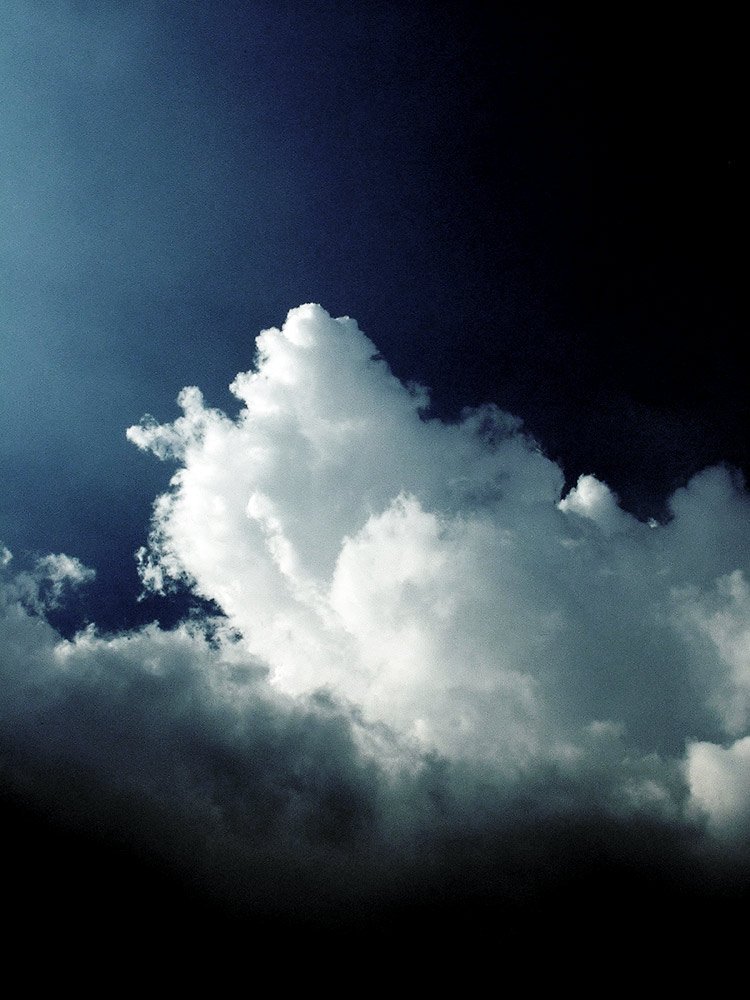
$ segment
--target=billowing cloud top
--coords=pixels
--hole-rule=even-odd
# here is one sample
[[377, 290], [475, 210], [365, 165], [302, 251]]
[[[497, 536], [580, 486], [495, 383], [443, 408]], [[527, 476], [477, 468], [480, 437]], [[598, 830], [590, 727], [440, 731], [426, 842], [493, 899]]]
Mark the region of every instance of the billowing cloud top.
[[74, 559], [56, 554], [14, 574], [9, 552], [1, 548], [4, 699], [0, 708], [0, 737], [14, 748], [13, 780], [47, 798], [50, 761], [135, 802], [143, 834], [180, 858], [188, 848], [213, 885], [228, 886], [241, 868], [254, 894], [284, 895], [282, 872], [303, 868], [313, 885], [330, 887], [332, 851], [340, 884], [364, 892], [398, 861], [414, 875], [446, 842], [508, 828], [528, 815], [600, 817], [619, 823], [648, 823], [720, 844], [743, 842], [750, 822], [750, 587], [750, 504], [741, 480], [725, 467], [707, 469], [674, 494], [667, 523], [641, 523], [625, 511], [605, 484], [586, 474], [565, 497], [562, 473], [514, 418], [490, 405], [466, 412], [453, 424], [430, 417], [426, 389], [400, 384], [355, 322], [309, 304], [291, 311], [284, 326], [258, 336], [256, 365], [231, 383], [244, 408], [235, 419], [205, 405], [196, 387], [181, 391], [182, 417], [164, 426], [148, 417], [126, 433], [135, 444], [179, 465], [168, 492], [156, 500], [148, 546], [137, 553], [145, 586], [157, 591], [182, 584], [219, 606], [223, 617], [105, 637], [93, 628], [64, 641], [44, 619], [44, 610], [92, 574]]
[[[271, 683], [286, 694], [303, 695], [324, 688], [416, 744], [453, 757], [490, 761], [505, 774], [519, 774], [541, 760], [565, 762], [589, 756], [591, 740], [616, 740], [644, 759], [678, 759], [689, 742], [687, 772], [694, 798], [722, 825], [724, 815], [705, 791], [704, 768], [731, 784], [736, 751], [706, 746], [743, 735], [747, 727], [749, 685], [746, 562], [750, 537], [750, 506], [740, 482], [725, 468], [708, 469], [675, 494], [669, 524], [642, 523], [623, 511], [607, 486], [588, 474], [562, 499], [563, 475], [512, 417], [489, 405], [466, 413], [457, 424], [428, 418], [426, 390], [398, 382], [352, 319], [333, 319], [318, 305], [292, 309], [283, 327], [259, 335], [255, 369], [238, 375], [230, 388], [245, 405], [236, 421], [205, 406], [197, 388], [182, 390], [183, 417], [166, 426], [147, 419], [127, 433], [138, 446], [181, 463], [169, 493], [157, 500], [149, 549], [140, 553], [144, 582], [158, 589], [179, 578], [219, 605], [252, 654], [269, 665]], [[672, 793], [649, 776], [628, 779], [628, 795], [674, 805]]]

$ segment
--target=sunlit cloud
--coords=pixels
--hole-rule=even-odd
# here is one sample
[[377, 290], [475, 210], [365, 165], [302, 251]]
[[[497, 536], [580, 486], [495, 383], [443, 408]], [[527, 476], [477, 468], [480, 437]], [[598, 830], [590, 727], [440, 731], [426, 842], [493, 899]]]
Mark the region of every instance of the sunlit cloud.
[[231, 383], [243, 407], [235, 418], [206, 406], [198, 388], [181, 391], [182, 416], [167, 425], [148, 417], [127, 432], [132, 443], [177, 466], [168, 491], [155, 500], [149, 542], [137, 554], [145, 589], [187, 588], [219, 609], [215, 615], [196, 614], [171, 631], [155, 626], [105, 635], [93, 625], [65, 640], [44, 616], [94, 575], [75, 558], [57, 554], [19, 568], [2, 548], [3, 740], [16, 748], [10, 778], [38, 798], [66, 808], [46, 776], [50, 769], [78, 775], [95, 799], [102, 788], [121, 797], [136, 839], [154, 843], [173, 865], [187, 852], [197, 860], [191, 876], [221, 893], [265, 901], [285, 899], [279, 878], [291, 866], [302, 872], [311, 899], [323, 884], [335, 895], [383, 890], [395, 864], [412, 884], [428, 877], [425, 857], [449, 859], [456, 845], [478, 837], [515, 842], [530, 814], [558, 822], [612, 822], [623, 837], [648, 822], [677, 838], [689, 834], [722, 844], [744, 840], [750, 808], [747, 771], [750, 503], [739, 476], [724, 467], [706, 469], [670, 499], [671, 517], [661, 524], [642, 522], [623, 510], [606, 484], [587, 474], [566, 494], [562, 472], [515, 418], [490, 405], [467, 411], [454, 423], [432, 417], [425, 388], [400, 384], [352, 319], [334, 319], [319, 306], [305, 304], [258, 338], [255, 365]]

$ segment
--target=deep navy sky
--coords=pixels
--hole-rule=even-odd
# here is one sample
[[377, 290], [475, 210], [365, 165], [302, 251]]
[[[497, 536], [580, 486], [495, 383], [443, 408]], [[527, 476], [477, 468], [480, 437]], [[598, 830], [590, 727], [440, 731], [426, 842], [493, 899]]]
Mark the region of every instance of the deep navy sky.
[[124, 430], [146, 411], [170, 419], [180, 387], [198, 383], [212, 404], [233, 408], [226, 385], [252, 362], [253, 338], [262, 327], [281, 324], [289, 308], [310, 300], [357, 319], [399, 376], [429, 384], [437, 413], [448, 414], [489, 399], [521, 416], [571, 480], [588, 471], [609, 482], [634, 513], [659, 514], [667, 494], [699, 468], [721, 459], [747, 467], [747, 394], [740, 354], [740, 243], [746, 228], [740, 31], [722, 16], [656, 20], [631, 8], [584, 18], [565, 10], [535, 15], [505, 4], [497, 20], [479, 5], [371, 3], [45, 4], [6, 3], [0, 35], [0, 173], [2, 316], [0, 537], [18, 554], [66, 550], [98, 570], [80, 613], [108, 627], [165, 614], [163, 604], [133, 605], [139, 587], [131, 554], [145, 539], [151, 502], [170, 472], [125, 442]]

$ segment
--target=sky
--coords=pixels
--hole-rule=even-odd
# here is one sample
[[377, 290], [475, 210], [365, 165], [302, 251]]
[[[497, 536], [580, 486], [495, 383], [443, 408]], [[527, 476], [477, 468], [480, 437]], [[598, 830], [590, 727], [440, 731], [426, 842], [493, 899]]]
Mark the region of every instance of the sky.
[[0, 790], [17, 913], [119, 934], [128, 920], [232, 934], [376, 935], [525, 936], [576, 912], [596, 935], [638, 905], [642, 923], [674, 920], [689, 935], [706, 921], [731, 932], [750, 883], [750, 531], [748, 399], [741, 356], [740, 243], [746, 230], [739, 29], [722, 11], [675, 20], [632, 9], [595, 14], [429, 3], [42, 3], [7, 0], [0, 14], [0, 338], [0, 543]]

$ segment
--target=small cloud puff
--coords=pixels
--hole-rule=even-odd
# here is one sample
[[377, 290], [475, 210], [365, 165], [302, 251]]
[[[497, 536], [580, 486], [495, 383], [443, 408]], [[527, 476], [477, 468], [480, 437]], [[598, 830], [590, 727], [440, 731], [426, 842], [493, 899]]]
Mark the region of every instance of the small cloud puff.
[[[576, 485], [558, 504], [558, 508], [565, 512], [571, 512], [590, 519], [607, 535], [620, 531], [625, 531], [633, 525], [633, 518], [620, 508], [616, 497], [607, 486], [592, 475], [581, 475]], [[655, 526], [649, 522], [649, 526]]]
[[[49, 554], [36, 559], [30, 570], [17, 572], [13, 577], [7, 577], [4, 581], [4, 596], [7, 601], [9, 593], [27, 607], [39, 612], [57, 609], [66, 590], [72, 590], [95, 579], [95, 571], [81, 563], [77, 558], [62, 554]], [[0, 571], [8, 567], [14, 556], [5, 546], [0, 545]]]

